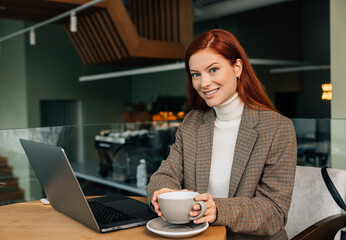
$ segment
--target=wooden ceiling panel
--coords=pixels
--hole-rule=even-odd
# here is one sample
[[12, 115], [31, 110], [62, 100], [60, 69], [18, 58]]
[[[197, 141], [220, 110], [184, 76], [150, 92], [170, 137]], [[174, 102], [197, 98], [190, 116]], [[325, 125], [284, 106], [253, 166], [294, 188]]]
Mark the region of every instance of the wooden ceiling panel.
[[111, 60], [111, 58], [108, 50], [105, 48], [105, 44], [101, 37], [101, 35], [97, 30], [98, 27], [91, 21], [91, 17], [89, 16], [85, 16], [83, 19], [88, 27], [92, 36], [94, 36], [97, 47], [99, 52], [102, 56], [104, 60], [104, 62], [110, 62]]
[[115, 52], [119, 53], [119, 59], [126, 58], [127, 58], [130, 56], [124, 43], [112, 21], [110, 17], [107, 12], [102, 12], [100, 16], [99, 20], [103, 22], [104, 28], [108, 33], [106, 34], [109, 36], [109, 40], [113, 43], [112, 45]]
[[[118, 64], [135, 65], [141, 63], [153, 64], [155, 62], [165, 62], [170, 61], [183, 60], [186, 43], [193, 39], [193, 11], [192, 0], [128, 0], [128, 11], [121, 0], [107, 0], [95, 6], [77, 13], [78, 21], [78, 31], [74, 33], [69, 32], [69, 16], [57, 23], [63, 23], [84, 64]], [[0, 18], [14, 19], [28, 21], [44, 21], [57, 16], [78, 6], [91, 1], [89, 0], [0, 0]]]

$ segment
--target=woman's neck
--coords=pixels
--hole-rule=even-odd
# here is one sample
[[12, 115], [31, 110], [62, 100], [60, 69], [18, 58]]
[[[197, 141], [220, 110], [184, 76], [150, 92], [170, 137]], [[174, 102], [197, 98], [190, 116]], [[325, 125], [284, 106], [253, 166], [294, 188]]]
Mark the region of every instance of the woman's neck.
[[239, 97], [237, 92], [232, 98], [223, 103], [218, 106], [214, 107], [214, 109], [216, 113], [216, 119], [220, 121], [231, 121], [238, 118], [242, 115], [244, 104], [240, 98]]

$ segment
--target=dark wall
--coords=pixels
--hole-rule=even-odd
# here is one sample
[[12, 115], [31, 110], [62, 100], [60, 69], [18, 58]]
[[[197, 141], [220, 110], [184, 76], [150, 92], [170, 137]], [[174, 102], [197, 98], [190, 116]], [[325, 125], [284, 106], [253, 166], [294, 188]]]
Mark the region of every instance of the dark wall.
[[[111, 79], [87, 82], [79, 82], [78, 78], [82, 75], [89, 74], [90, 67], [83, 64], [65, 30], [63, 26], [54, 24], [41, 28], [36, 31], [37, 44], [31, 47], [27, 38], [25, 51], [26, 59], [27, 93], [28, 103], [28, 113], [29, 127], [36, 127], [41, 126], [40, 119], [40, 102], [50, 100], [65, 100], [82, 101], [83, 124], [89, 124], [119, 122], [123, 122], [124, 103], [131, 101], [131, 78], [127, 77], [116, 79]], [[103, 73], [118, 70], [113, 67], [101, 66], [97, 69]], [[31, 23], [26, 24], [31, 25]]]
[[[273, 5], [268, 7], [260, 8], [217, 19], [201, 22], [195, 24], [195, 36], [207, 30], [214, 28], [221, 28], [232, 32], [240, 42], [245, 50], [249, 58], [294, 60], [329, 63], [329, 0], [319, 0], [315, 1], [307, 0], [302, 0]], [[319, 118], [330, 117], [330, 102], [321, 101], [321, 84], [330, 81], [330, 74], [329, 70], [323, 70], [304, 72], [296, 72], [273, 74], [269, 72], [270, 69], [277, 68], [288, 67], [284, 66], [253, 65], [255, 72], [265, 88], [272, 101], [283, 114], [290, 117], [308, 118], [306, 117]]]
[[[303, 59], [306, 61], [321, 64], [330, 64], [330, 29], [329, 0], [318, 0], [314, 1], [308, 0], [303, 0], [302, 5], [303, 21], [302, 25], [303, 53]], [[330, 83], [330, 70], [320, 70], [303, 72], [302, 91], [297, 94], [297, 117], [304, 118], [331, 118], [330, 101], [322, 100], [321, 98], [322, 92], [321, 85], [324, 83]]]

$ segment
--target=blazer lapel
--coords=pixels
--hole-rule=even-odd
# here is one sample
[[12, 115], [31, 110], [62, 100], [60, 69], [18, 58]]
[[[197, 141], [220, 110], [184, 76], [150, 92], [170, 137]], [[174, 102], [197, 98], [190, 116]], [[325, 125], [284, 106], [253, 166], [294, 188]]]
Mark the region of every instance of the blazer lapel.
[[214, 128], [215, 114], [213, 109], [209, 109], [205, 114], [203, 118], [204, 118], [204, 123], [199, 128], [197, 134], [197, 148], [196, 171], [196, 192], [204, 193], [208, 191], [209, 177], [211, 162], [212, 153], [213, 139]]
[[258, 123], [258, 110], [254, 109], [244, 106], [243, 114], [238, 133], [234, 154], [233, 162], [232, 166], [230, 183], [229, 192], [229, 197], [233, 197], [237, 189], [244, 171], [257, 138], [258, 134], [254, 128]]

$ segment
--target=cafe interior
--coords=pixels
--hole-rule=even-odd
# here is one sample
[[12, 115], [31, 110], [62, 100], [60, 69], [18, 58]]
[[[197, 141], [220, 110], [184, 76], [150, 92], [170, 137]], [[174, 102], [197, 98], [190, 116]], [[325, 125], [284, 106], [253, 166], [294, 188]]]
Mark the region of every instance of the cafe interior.
[[[324, 184], [320, 169], [326, 167], [344, 203], [346, 195], [346, 96], [345, 92], [346, 34], [344, 24], [346, 17], [346, 1], [340, 0], [112, 0], [0, 0], [0, 217], [6, 207], [39, 200], [45, 197], [45, 193], [19, 141], [20, 138], [58, 146], [63, 148], [85, 196], [98, 196], [116, 193], [132, 196], [146, 197], [146, 189], [137, 185], [137, 170], [141, 159], [145, 159], [147, 181], [168, 155], [177, 130], [188, 111], [186, 107], [186, 77], [184, 61], [185, 49], [194, 37], [210, 29], [219, 28], [232, 32], [242, 45], [257, 75], [269, 97], [279, 112], [293, 121], [297, 139], [297, 172], [287, 230], [290, 239], [335, 239], [340, 239], [344, 234], [339, 230], [346, 226], [345, 211], [335, 203], [334, 199]], [[299, 238], [301, 233], [307, 234], [311, 238]]]

